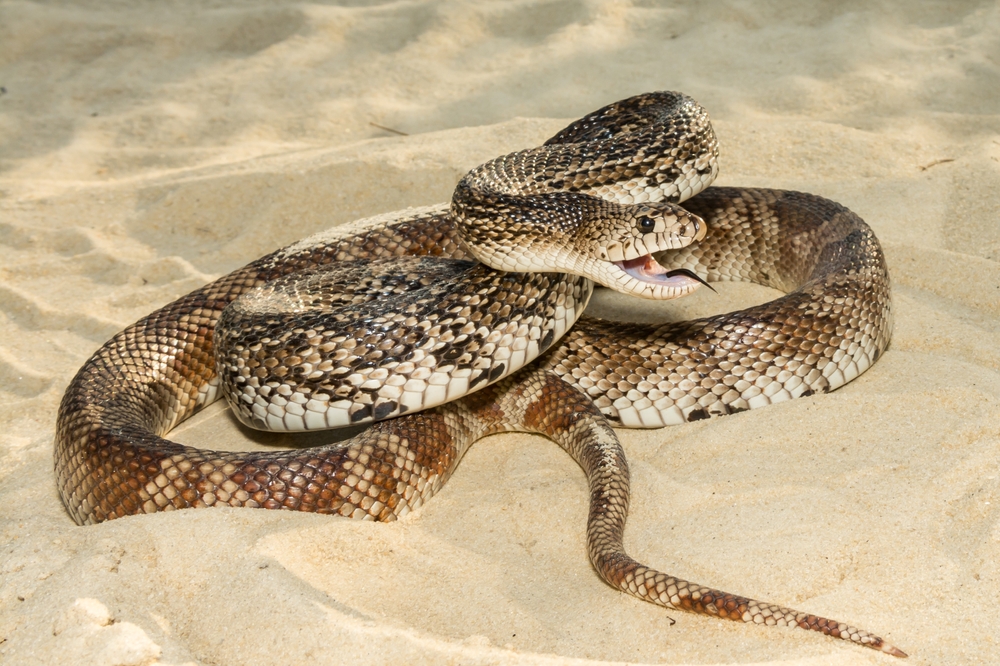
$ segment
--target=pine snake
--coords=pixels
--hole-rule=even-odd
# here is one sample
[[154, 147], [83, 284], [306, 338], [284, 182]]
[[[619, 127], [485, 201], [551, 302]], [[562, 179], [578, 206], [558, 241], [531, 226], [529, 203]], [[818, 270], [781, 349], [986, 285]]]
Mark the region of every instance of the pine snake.
[[[57, 486], [69, 513], [80, 525], [160, 510], [223, 505], [300, 510], [387, 521], [404, 515], [440, 489], [472, 442], [490, 433], [515, 430], [546, 434], [571, 454], [587, 474], [591, 495], [586, 544], [596, 570], [611, 586], [657, 604], [748, 622], [812, 629], [903, 657], [904, 653], [872, 634], [845, 624], [694, 584], [653, 570], [629, 557], [621, 544], [629, 501], [629, 468], [612, 426], [655, 427], [731, 413], [837, 388], [867, 369], [887, 347], [892, 328], [889, 280], [881, 248], [869, 227], [847, 208], [813, 195], [775, 190], [707, 187], [717, 174], [717, 141], [703, 108], [678, 93], [649, 93], [611, 104], [573, 123], [539, 148], [508, 154], [472, 170], [457, 186], [451, 204], [379, 216], [318, 234], [259, 259], [163, 307], [119, 333], [92, 356], [70, 383], [59, 409], [55, 451]], [[607, 322], [582, 316], [595, 281], [622, 292], [659, 299], [686, 295], [706, 281], [749, 280], [788, 292], [770, 303], [723, 315], [661, 326]], [[241, 421], [265, 429], [308, 430], [377, 421], [348, 443], [308, 449], [238, 453], [194, 449], [162, 438], [172, 427], [214, 400], [222, 392]]]

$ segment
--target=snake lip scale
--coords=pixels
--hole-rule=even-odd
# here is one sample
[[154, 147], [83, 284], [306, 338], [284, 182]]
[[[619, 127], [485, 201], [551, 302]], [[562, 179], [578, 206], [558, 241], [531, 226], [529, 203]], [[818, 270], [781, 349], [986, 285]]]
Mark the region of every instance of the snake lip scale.
[[[81, 525], [158, 511], [219, 506], [295, 510], [381, 521], [395, 520], [418, 508], [443, 486], [473, 442], [492, 433], [518, 431], [544, 434], [571, 455], [587, 475], [590, 497], [586, 542], [593, 568], [611, 587], [656, 604], [749, 623], [810, 629], [899, 657], [907, 655], [876, 635], [848, 624], [714, 589], [657, 571], [629, 556], [622, 545], [631, 492], [628, 463], [613, 426], [653, 428], [723, 415], [837, 389], [869, 368], [889, 345], [893, 316], [889, 277], [881, 247], [868, 225], [846, 207], [814, 195], [765, 189], [708, 187], [718, 172], [716, 138], [704, 108], [680, 93], [658, 91], [612, 103], [570, 124], [540, 147], [501, 156], [470, 171], [457, 185], [451, 203], [377, 216], [321, 232], [269, 254], [157, 310], [114, 336], [86, 362], [66, 389], [57, 417], [54, 462], [58, 492], [70, 516]], [[735, 312], [662, 326], [604, 321], [583, 315], [595, 283], [641, 298], [677, 298], [713, 281], [750, 281], [783, 290], [784, 297]], [[173, 427], [223, 394], [240, 422], [260, 429], [299, 431], [372, 423], [348, 442], [288, 451], [226, 452], [184, 446], [164, 438]]]

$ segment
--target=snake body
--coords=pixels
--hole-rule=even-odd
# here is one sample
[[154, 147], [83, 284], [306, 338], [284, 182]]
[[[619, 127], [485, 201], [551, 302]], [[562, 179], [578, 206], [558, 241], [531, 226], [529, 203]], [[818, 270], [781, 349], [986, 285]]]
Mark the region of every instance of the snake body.
[[[906, 655], [877, 636], [842, 623], [693, 584], [646, 567], [628, 556], [621, 543], [629, 502], [629, 468], [611, 425], [654, 427], [724, 414], [836, 388], [867, 369], [887, 347], [892, 327], [889, 279], [881, 249], [869, 227], [846, 207], [810, 194], [707, 186], [717, 173], [715, 136], [701, 106], [677, 93], [650, 93], [609, 105], [575, 122], [539, 148], [498, 158], [474, 170], [459, 183], [451, 204], [379, 216], [315, 235], [257, 260], [165, 306], [119, 333], [88, 360], [65, 392], [57, 421], [55, 468], [60, 496], [74, 520], [83, 525], [137, 513], [219, 505], [298, 510], [391, 521], [417, 507], [443, 485], [471, 443], [490, 433], [515, 430], [545, 434], [569, 452], [588, 475], [591, 497], [587, 536], [589, 555], [601, 577], [617, 588], [657, 604], [748, 622], [812, 629], [899, 656]], [[775, 301], [738, 312], [658, 327], [581, 318], [593, 281], [650, 299], [685, 295], [705, 281], [750, 280], [789, 292]], [[303, 430], [376, 422], [347, 443], [301, 450], [236, 453], [195, 449], [163, 438], [171, 428], [223, 393], [240, 420], [258, 428]], [[534, 369], [514, 374], [537, 358]]]

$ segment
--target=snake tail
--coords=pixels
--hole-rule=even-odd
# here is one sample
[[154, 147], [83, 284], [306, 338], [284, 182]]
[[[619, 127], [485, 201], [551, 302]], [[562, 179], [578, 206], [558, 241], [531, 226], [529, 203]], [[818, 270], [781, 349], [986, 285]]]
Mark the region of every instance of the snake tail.
[[497, 402], [478, 410], [489, 419], [503, 413], [508, 428], [542, 434], [556, 442], [574, 458], [587, 475], [590, 491], [590, 506], [587, 529], [587, 543], [591, 561], [599, 574], [612, 587], [643, 600], [671, 609], [684, 610], [725, 619], [769, 626], [786, 626], [810, 630], [879, 650], [897, 657], [907, 657], [905, 653], [878, 636], [841, 622], [703, 586], [655, 570], [633, 559], [624, 549], [623, 538], [630, 499], [630, 474], [624, 451], [616, 434], [598, 408], [579, 390], [547, 371], [534, 371], [509, 390], [500, 393]]

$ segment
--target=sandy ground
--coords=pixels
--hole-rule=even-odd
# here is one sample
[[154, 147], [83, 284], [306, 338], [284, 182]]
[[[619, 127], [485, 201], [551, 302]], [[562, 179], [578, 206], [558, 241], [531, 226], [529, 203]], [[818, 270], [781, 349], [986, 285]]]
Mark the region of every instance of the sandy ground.
[[[582, 473], [554, 444], [537, 437], [496, 436], [475, 445], [446, 489], [414, 515], [392, 526], [250, 510], [185, 511], [76, 528], [60, 505], [52, 475], [53, 424], [62, 390], [83, 361], [110, 335], [155, 308], [252, 258], [319, 229], [374, 213], [446, 200], [462, 172], [495, 155], [537, 144], [570, 120], [611, 101], [652, 89], [682, 89], [711, 110], [723, 149], [720, 183], [802, 189], [839, 200], [865, 217], [884, 243], [894, 283], [896, 323], [891, 350], [865, 375], [840, 391], [721, 419], [656, 431], [620, 431], [634, 470], [634, 504], [626, 543], [636, 557], [673, 574], [858, 624], [902, 647], [913, 664], [999, 663], [1000, 487], [1000, 10], [994, 2], [790, 2], [414, 1], [324, 4], [0, 0], [0, 661], [11, 664], [568, 663], [621, 662], [685, 664], [889, 664], [894, 659], [810, 633], [749, 627], [663, 610], [617, 593], [598, 580], [584, 553], [586, 490]], [[241, 430], [218, 404], [176, 432], [185, 443], [245, 448], [280, 441]], [[635, 318], [687, 317], [769, 299], [766, 288], [730, 289], [665, 309], [631, 310]]]

